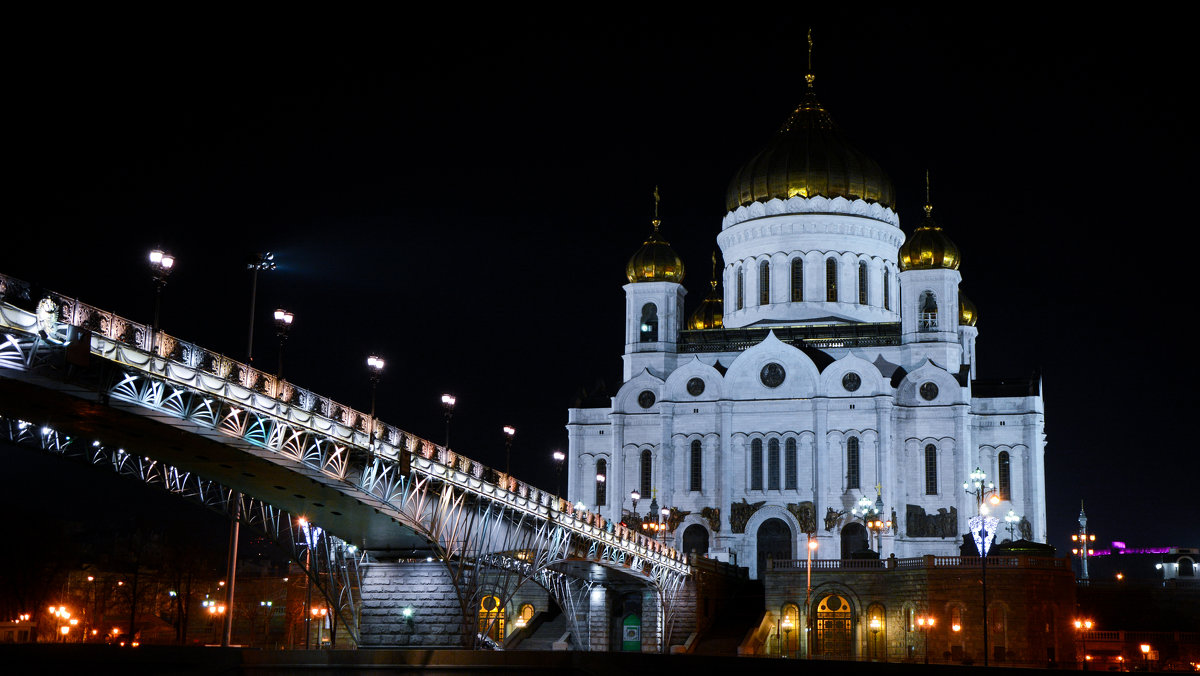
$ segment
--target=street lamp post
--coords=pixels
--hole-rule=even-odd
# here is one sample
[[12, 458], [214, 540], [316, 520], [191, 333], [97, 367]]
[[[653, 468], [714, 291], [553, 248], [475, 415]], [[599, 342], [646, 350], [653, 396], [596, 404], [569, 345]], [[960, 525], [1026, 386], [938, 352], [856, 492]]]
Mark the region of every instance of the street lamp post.
[[271, 252], [251, 254], [247, 263], [247, 270], [251, 271], [252, 280], [247, 355], [247, 365], [252, 365], [252, 354], [257, 286], [257, 279], [259, 271], [270, 271], [275, 270], [274, 256]]
[[552, 453], [552, 457], [555, 463], [556, 479], [556, 495], [562, 496], [561, 483], [561, 475], [563, 466], [566, 458], [566, 454], [560, 450], [556, 450]]
[[274, 316], [274, 320], [279, 346], [277, 380], [282, 380], [283, 360], [284, 347], [289, 331], [294, 320], [294, 314], [284, 309], [275, 309]]
[[369, 378], [371, 386], [371, 400], [368, 429], [368, 445], [374, 451], [375, 418], [376, 406], [376, 396], [377, 386], [380, 380], [382, 372], [385, 366], [385, 362], [381, 357], [374, 355], [370, 355], [367, 360], [367, 364], [369, 371]]
[[928, 643], [929, 637], [929, 631], [935, 626], [935, 618], [931, 616], [922, 616], [917, 618], [917, 622], [924, 637], [924, 664], [929, 665], [929, 647]]
[[1087, 632], [1091, 631], [1094, 625], [1093, 621], [1089, 618], [1083, 618], [1074, 620], [1074, 626], [1081, 641], [1083, 670], [1089, 670], [1088, 662], [1089, 658], [1086, 644]]
[[637, 505], [641, 497], [640, 493], [637, 489], [630, 491], [630, 496], [632, 504], [632, 520], [635, 521], [638, 519], [638, 514]]
[[878, 647], [878, 635], [882, 627], [882, 622], [878, 616], [870, 617], [869, 624], [870, 630], [872, 631], [874, 640], [874, 648], [873, 655], [876, 660], [879, 660]]
[[1015, 513], [1015, 510], [1010, 509], [1004, 518], [1007, 525], [1007, 529], [1010, 537], [1010, 541], [1014, 540], [1015, 536], [1014, 532], [1018, 523], [1020, 522], [1021, 517]]
[[511, 451], [512, 441], [516, 431], [515, 428], [505, 425], [502, 430], [505, 437], [506, 459], [505, 472], [507, 478], [511, 473], [510, 469], [511, 459]]
[[784, 632], [784, 642], [781, 648], [781, 657], [786, 658], [790, 652], [789, 647], [790, 633], [794, 627], [790, 614], [785, 616], [781, 625]]
[[160, 313], [160, 302], [162, 289], [166, 285], [168, 276], [174, 271], [175, 259], [172, 255], [160, 249], [154, 249], [149, 254], [149, 264], [151, 275], [156, 287], [155, 296], [153, 330], [151, 349], [153, 353], [158, 354], [158, 337]]
[[450, 449], [450, 430], [451, 420], [456, 403], [456, 396], [449, 394], [441, 394], [441, 402], [443, 407], [445, 423], [445, 448]]
[[982, 616], [984, 651], [984, 667], [989, 665], [989, 629], [986, 576], [988, 551], [994, 538], [999, 519], [989, 515], [989, 503], [994, 506], [1000, 503], [999, 497], [995, 492], [994, 484], [986, 480], [986, 473], [978, 466], [969, 474], [969, 480], [963, 483], [964, 491], [976, 498], [977, 515], [969, 519], [969, 527], [981, 558], [981, 578], [983, 610]]
[[[596, 483], [598, 484], [600, 492], [604, 490], [604, 486], [606, 482], [606, 475], [602, 473], [597, 473], [595, 476]], [[600, 505], [597, 503], [595, 512], [600, 513]], [[578, 504], [582, 504], [582, 502], [576, 504], [578, 508]]]
[[805, 605], [806, 627], [806, 652], [811, 656], [811, 630], [812, 626], [811, 597], [812, 586], [811, 582], [812, 556], [815, 551], [818, 547], [818, 541], [814, 540], [812, 533], [807, 533], [806, 562], [806, 596]]

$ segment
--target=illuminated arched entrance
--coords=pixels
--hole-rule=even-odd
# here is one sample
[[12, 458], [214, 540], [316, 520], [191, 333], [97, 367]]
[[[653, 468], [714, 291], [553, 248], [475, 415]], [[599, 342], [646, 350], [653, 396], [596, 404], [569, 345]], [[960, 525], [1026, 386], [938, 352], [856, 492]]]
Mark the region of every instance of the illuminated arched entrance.
[[847, 658], [853, 657], [852, 626], [852, 612], [849, 603], [840, 595], [832, 594], [821, 599], [817, 606], [816, 619], [816, 642], [814, 654], [822, 657]]
[[501, 605], [498, 596], [484, 596], [481, 600], [478, 616], [479, 624], [478, 633], [487, 637], [499, 643], [503, 643], [504, 639], [505, 611]]

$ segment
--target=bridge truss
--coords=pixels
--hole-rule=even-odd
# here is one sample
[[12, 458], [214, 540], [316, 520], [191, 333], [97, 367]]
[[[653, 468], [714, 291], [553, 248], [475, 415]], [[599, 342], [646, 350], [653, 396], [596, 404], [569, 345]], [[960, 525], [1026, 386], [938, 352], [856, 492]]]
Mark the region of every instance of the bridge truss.
[[[681, 588], [691, 568], [674, 549], [580, 509], [565, 500], [331, 400], [197, 346], [52, 292], [38, 302], [34, 313], [0, 301], [0, 377], [30, 381], [172, 424], [233, 446], [299, 472], [386, 515], [428, 542], [451, 576], [462, 613], [463, 634], [482, 646], [485, 638], [472, 629], [479, 596], [503, 589], [505, 606], [519, 587], [529, 581], [545, 587], [560, 605], [581, 644], [585, 635], [575, 623], [591, 582], [565, 573], [562, 564], [581, 560], [622, 571], [655, 589], [660, 603], [664, 646], [669, 638]], [[358, 627], [357, 565], [365, 555], [345, 557], [352, 547], [319, 528], [298, 534], [296, 519], [258, 497], [243, 497], [242, 513], [291, 550], [294, 560], [315, 559], [326, 567], [308, 572], [354, 634]], [[125, 460], [96, 450], [94, 460], [227, 512], [233, 491], [224, 485], [157, 463], [147, 454]], [[29, 286], [0, 274], [0, 300], [18, 299]], [[315, 530], [321, 533], [321, 555], [307, 556], [316, 546], [297, 551]], [[28, 429], [39, 425], [35, 420], [19, 431], [28, 444]]]

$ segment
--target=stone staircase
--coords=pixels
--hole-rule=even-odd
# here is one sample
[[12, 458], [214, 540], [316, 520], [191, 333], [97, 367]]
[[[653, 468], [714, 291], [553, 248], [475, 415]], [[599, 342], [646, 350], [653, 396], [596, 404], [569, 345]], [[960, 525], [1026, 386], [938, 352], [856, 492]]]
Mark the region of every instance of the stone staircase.
[[[566, 614], [554, 608], [554, 611], [548, 611], [546, 619], [533, 629], [532, 633], [524, 637], [514, 646], [510, 646], [505, 649], [527, 651], [542, 650], [547, 651], [555, 649], [553, 645], [568, 631]], [[557, 612], [556, 616], [550, 617], [548, 612]]]

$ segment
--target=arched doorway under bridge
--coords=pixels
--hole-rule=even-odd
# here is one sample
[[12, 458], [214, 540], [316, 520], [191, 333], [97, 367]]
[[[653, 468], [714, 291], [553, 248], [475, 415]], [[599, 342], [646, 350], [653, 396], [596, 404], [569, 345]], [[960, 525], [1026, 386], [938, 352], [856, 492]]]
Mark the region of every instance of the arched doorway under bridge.
[[846, 599], [836, 594], [830, 594], [821, 599], [817, 606], [816, 617], [816, 640], [814, 654], [822, 657], [837, 658], [853, 658], [852, 625], [852, 611], [850, 605]]

